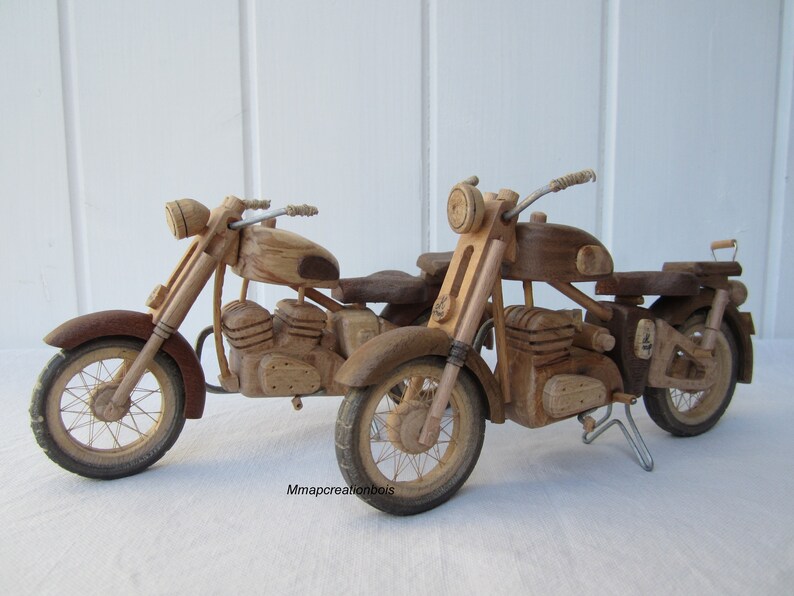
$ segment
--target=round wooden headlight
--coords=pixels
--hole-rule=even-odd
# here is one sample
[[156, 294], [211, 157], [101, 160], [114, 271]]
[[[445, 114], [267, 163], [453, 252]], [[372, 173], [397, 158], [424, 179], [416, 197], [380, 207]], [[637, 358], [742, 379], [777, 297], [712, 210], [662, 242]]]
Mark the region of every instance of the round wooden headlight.
[[482, 195], [478, 189], [471, 185], [462, 183], [453, 187], [448, 198], [447, 209], [448, 222], [453, 231], [460, 234], [475, 232], [480, 228], [483, 220], [485, 208]]
[[170, 229], [175, 238], [180, 239], [186, 238], [194, 235], [202, 231], [207, 225], [210, 215], [209, 209], [199, 202], [192, 199], [179, 199], [165, 204], [167, 222]]

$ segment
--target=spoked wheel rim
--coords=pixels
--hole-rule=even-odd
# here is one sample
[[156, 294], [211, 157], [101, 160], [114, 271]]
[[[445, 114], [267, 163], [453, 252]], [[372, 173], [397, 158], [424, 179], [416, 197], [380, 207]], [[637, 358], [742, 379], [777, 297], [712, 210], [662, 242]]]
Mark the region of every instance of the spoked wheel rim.
[[51, 398], [47, 402], [48, 417], [56, 423], [50, 427], [55, 439], [66, 452], [76, 458], [102, 464], [135, 457], [168, 432], [168, 421], [174, 417], [175, 400], [167, 398], [167, 393], [176, 391], [170, 377], [155, 360], [130, 394], [128, 401], [119, 408], [108, 410], [109, 401], [123, 376], [138, 354], [138, 350], [123, 346], [105, 346], [89, 352], [68, 363], [52, 388]]
[[[360, 442], [362, 461], [370, 478], [379, 479], [381, 485], [394, 487], [395, 494], [409, 496], [415, 491], [420, 491], [424, 494], [444, 484], [459, 468], [460, 460], [463, 456], [461, 445], [465, 440], [460, 429], [468, 427], [462, 416], [472, 415], [462, 406], [464, 398], [454, 389], [449, 406], [442, 416], [440, 433], [437, 442], [431, 447], [418, 452], [416, 440], [439, 383], [442, 369], [430, 365], [418, 363], [400, 371], [375, 388], [364, 412], [364, 419], [370, 423], [362, 424]], [[413, 399], [401, 401], [412, 378], [421, 383], [421, 388]], [[405, 444], [396, 438], [402, 436]]]
[[[383, 476], [392, 483], [403, 482], [421, 481], [445, 465], [454, 454], [459, 427], [454, 423], [459, 414], [451, 408], [447, 408], [442, 418], [438, 441], [430, 448], [417, 453], [422, 447], [415, 445], [409, 447], [395, 440], [395, 436], [406, 435], [415, 438], [420, 430], [438, 386], [438, 379], [413, 377], [420, 380], [422, 387], [416, 397], [402, 405], [402, 401], [395, 400], [396, 387], [391, 388], [377, 403], [372, 416], [369, 440], [373, 462]], [[401, 380], [399, 387], [403, 390], [398, 393], [401, 399], [411, 378]]]
[[[700, 391], [686, 391], [674, 388], [670, 388], [667, 392], [667, 400], [671, 413], [679, 420], [689, 425], [697, 425], [707, 420], [717, 412], [722, 406], [726, 392], [730, 391], [732, 379], [733, 357], [730, 346], [723, 332], [719, 330], [715, 346], [715, 362], [717, 369], [716, 381], [708, 388]], [[705, 326], [702, 321], [698, 320], [692, 322], [681, 330], [682, 334], [688, 336], [696, 343], [700, 344]]]

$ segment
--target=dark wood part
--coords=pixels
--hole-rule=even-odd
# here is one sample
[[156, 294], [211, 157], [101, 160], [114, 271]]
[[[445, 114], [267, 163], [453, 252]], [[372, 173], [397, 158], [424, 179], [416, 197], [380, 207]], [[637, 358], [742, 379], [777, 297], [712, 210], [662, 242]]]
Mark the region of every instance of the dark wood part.
[[376, 302], [382, 302], [396, 304], [406, 304], [423, 303], [428, 300], [428, 283], [419, 277], [413, 276], [405, 272], [389, 270], [374, 273], [365, 277], [340, 279], [337, 287], [332, 290], [332, 297], [345, 304]]
[[589, 310], [585, 319], [587, 323], [605, 328], [615, 339], [615, 347], [606, 353], [616, 364], [621, 373], [624, 386], [624, 392], [634, 395], [641, 395], [646, 387], [650, 360], [640, 357], [635, 350], [635, 342], [638, 324], [643, 319], [654, 320], [654, 314], [647, 309], [635, 306], [603, 302], [611, 307], [613, 315], [610, 321], [603, 321]]
[[[724, 312], [723, 319], [733, 332], [738, 344], [739, 350], [737, 382], [750, 383], [752, 379], [754, 363], [754, 356], [751, 336], [755, 334], [755, 330], [751, 314], [739, 311], [734, 305], [729, 303]], [[698, 296], [690, 297], [661, 297], [649, 307], [654, 316], [664, 319], [667, 323], [675, 327], [679, 326], [695, 312], [710, 309], [714, 296], [714, 290], [704, 288]]]
[[298, 273], [301, 277], [322, 280], [335, 280], [339, 279], [339, 270], [338, 265], [322, 256], [314, 255], [310, 255], [300, 259], [298, 266]]
[[407, 326], [415, 323], [425, 312], [429, 321], [430, 312], [433, 306], [438, 293], [439, 286], [428, 286], [429, 298], [425, 303], [401, 304], [387, 304], [380, 313], [380, 317], [399, 327]]
[[[155, 328], [150, 315], [133, 311], [119, 310], [110, 310], [80, 316], [65, 322], [45, 336], [44, 341], [49, 345], [64, 349], [73, 349], [89, 341], [106, 337], [132, 337], [147, 341]], [[204, 372], [193, 348], [179, 332], [174, 332], [160, 348], [173, 359], [179, 368], [183, 381], [185, 392], [185, 417], [192, 419], [202, 418], [206, 397]]]
[[[412, 326], [393, 330], [372, 339], [351, 355], [336, 375], [336, 381], [351, 387], [362, 387], [377, 383], [400, 364], [421, 356], [434, 355], [447, 358], [452, 340], [442, 329]], [[487, 398], [488, 419], [495, 423], [505, 422], [503, 396], [498, 382], [484, 360], [473, 350], [468, 350], [465, 366], [475, 374]]]
[[729, 277], [742, 275], [742, 267], [738, 262], [732, 261], [704, 261], [702, 262], [667, 262], [663, 264], [662, 271], [678, 271], [691, 273], [699, 277], [724, 276]]
[[612, 273], [612, 259], [605, 247], [593, 235], [574, 227], [557, 224], [528, 222], [516, 224], [516, 234], [517, 256], [514, 263], [503, 267], [503, 278], [513, 280], [530, 280], [552, 282], [596, 281], [604, 278]]
[[453, 251], [445, 252], [430, 252], [421, 254], [417, 260], [417, 266], [425, 273], [427, 277], [437, 279], [441, 282], [446, 274], [453, 256]]
[[595, 292], [599, 295], [630, 296], [656, 295], [665, 296], [690, 296], [697, 295], [700, 290], [700, 282], [694, 274], [682, 271], [634, 271], [614, 273], [606, 279], [599, 280], [596, 285]]

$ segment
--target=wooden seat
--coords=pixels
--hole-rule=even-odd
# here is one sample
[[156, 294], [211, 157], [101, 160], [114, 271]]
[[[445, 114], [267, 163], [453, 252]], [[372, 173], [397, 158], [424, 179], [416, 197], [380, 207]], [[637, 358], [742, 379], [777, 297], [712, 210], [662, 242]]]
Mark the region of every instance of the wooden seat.
[[656, 295], [665, 296], [691, 296], [699, 294], [701, 284], [696, 276], [692, 273], [680, 271], [635, 271], [614, 273], [608, 278], [598, 281], [596, 285], [596, 295], [633, 296]]
[[425, 273], [427, 278], [431, 278], [439, 281], [442, 281], [449, 267], [453, 254], [452, 250], [447, 252], [429, 252], [420, 255], [417, 260], [417, 266]]
[[738, 262], [732, 261], [706, 261], [702, 262], [668, 262], [663, 264], [662, 271], [676, 271], [692, 273], [700, 278], [719, 276], [725, 277], [738, 276], [742, 275], [742, 267]]
[[427, 283], [423, 279], [401, 271], [390, 270], [378, 272], [363, 277], [340, 279], [337, 287], [332, 290], [332, 297], [340, 302], [347, 304], [358, 303], [379, 302], [395, 304], [411, 304], [428, 302], [429, 298]]

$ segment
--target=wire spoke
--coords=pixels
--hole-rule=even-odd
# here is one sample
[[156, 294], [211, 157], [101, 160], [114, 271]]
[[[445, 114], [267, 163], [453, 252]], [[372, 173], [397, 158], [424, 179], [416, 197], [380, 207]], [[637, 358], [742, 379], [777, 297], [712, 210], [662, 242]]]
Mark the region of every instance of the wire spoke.
[[418, 464], [417, 459], [420, 459], [416, 456], [410, 456], [409, 458], [409, 462], [411, 466], [416, 474], [418, 478], [416, 479], [421, 479], [422, 475]]
[[65, 411], [81, 404], [87, 409], [90, 405], [87, 399], [79, 398], [81, 397], [77, 397], [61, 407], [61, 411]]
[[88, 446], [93, 446], [94, 442], [102, 435], [105, 429], [104, 425], [100, 427], [99, 431], [97, 433], [95, 430], [97, 419], [92, 416], [91, 421], [89, 427], [89, 439]]
[[131, 401], [131, 405], [136, 405], [156, 393], [159, 393], [159, 389], [155, 389], [149, 391], [144, 395], [136, 399]]
[[134, 426], [130, 426], [130, 425], [124, 422], [124, 419], [118, 421], [119, 427], [122, 427], [128, 429], [133, 432], [137, 433], [138, 437], [146, 435], [140, 429], [132, 416], [130, 416], [131, 421], [132, 421]]
[[[144, 410], [136, 404], [132, 405], [140, 411], [139, 416], [143, 415], [149, 418], [154, 422], [158, 422], [158, 418], [155, 418], [152, 414], [160, 415], [163, 412], [159, 411], [152, 411], [152, 412]], [[130, 415], [132, 416], [134, 415], [130, 409]]]
[[[81, 429], [86, 427], [92, 425], [94, 420], [93, 416], [84, 413], [77, 416], [71, 425], [66, 430], [71, 433], [72, 431]], [[82, 418], [86, 418], [85, 422], [79, 423]]]
[[[105, 426], [110, 434], [112, 438], [114, 445], [118, 448], [122, 447], [121, 446], [118, 439], [117, 434], [114, 434], [112, 429], [111, 428], [110, 423], [106, 422], [105, 421]], [[117, 433], [120, 432], [120, 425], [117, 424]]]
[[[397, 453], [397, 450], [390, 441], [383, 441], [380, 452], [378, 456], [375, 460], [376, 465], [384, 462], [395, 457]], [[392, 451], [388, 451], [390, 447]]]

